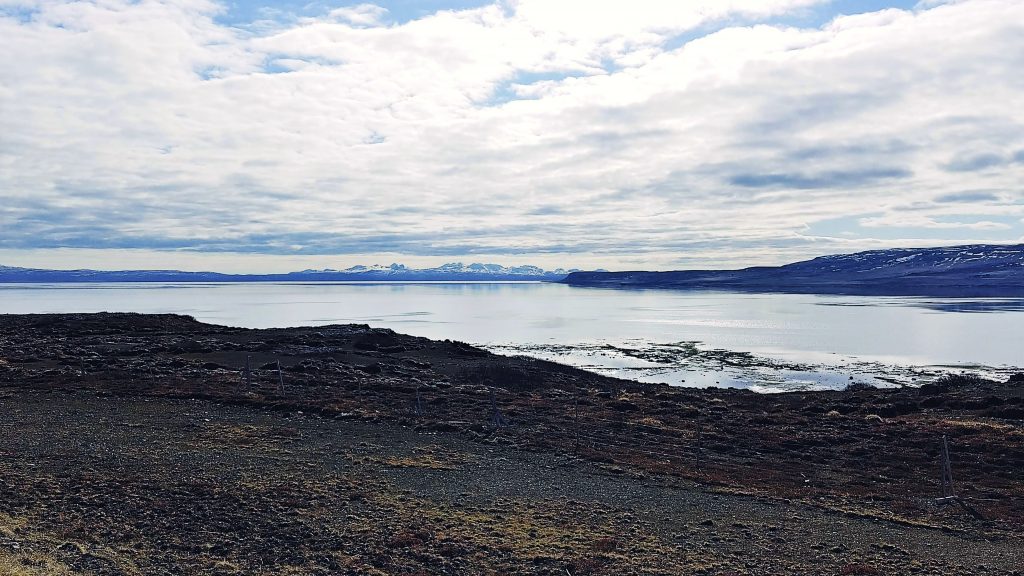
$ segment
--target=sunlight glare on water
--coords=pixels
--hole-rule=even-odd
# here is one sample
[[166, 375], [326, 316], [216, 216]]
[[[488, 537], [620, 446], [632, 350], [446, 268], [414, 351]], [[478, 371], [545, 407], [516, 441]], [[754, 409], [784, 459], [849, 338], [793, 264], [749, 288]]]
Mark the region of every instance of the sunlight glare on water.
[[[121, 311], [189, 314], [204, 322], [255, 328], [352, 323], [363, 323], [429, 338], [460, 340], [509, 352], [551, 356], [536, 346], [626, 346], [635, 348], [695, 341], [704, 349], [746, 352], [794, 363], [880, 362], [905, 365], [960, 365], [1019, 366], [1024, 364], [1024, 314], [1019, 300], [959, 302], [930, 298], [908, 298], [597, 289], [538, 283], [300, 283], [178, 284], [112, 284], [0, 285], [0, 313]], [[623, 360], [603, 357], [601, 352], [589, 355], [594, 363], [610, 367]], [[581, 366], [577, 350], [559, 354]]]

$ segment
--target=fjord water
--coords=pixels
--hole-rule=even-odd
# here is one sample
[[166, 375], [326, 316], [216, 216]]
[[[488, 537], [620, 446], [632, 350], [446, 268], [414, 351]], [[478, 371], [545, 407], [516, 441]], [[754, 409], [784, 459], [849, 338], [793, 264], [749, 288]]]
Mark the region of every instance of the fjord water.
[[[642, 350], [649, 346], [698, 341], [701, 349], [745, 352], [790, 363], [836, 366], [841, 363], [880, 363], [905, 366], [952, 365], [1021, 366], [1024, 362], [1024, 300], [958, 300], [923, 298], [599, 289], [540, 283], [263, 283], [207, 284], [120, 283], [116, 284], [0, 284], [0, 313], [121, 311], [188, 314], [204, 322], [255, 328], [352, 323], [363, 323], [429, 338], [462, 340], [504, 352], [533, 354], [645, 380], [702, 385], [722, 382], [708, 363], [688, 371], [682, 363], [668, 368], [651, 359], [605, 353], [603, 346]], [[725, 383], [737, 385], [735, 373]]]

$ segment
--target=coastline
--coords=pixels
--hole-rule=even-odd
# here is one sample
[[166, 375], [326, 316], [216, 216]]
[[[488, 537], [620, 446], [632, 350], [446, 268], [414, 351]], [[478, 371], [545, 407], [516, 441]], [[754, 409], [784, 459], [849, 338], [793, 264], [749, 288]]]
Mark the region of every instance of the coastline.
[[992, 366], [974, 363], [956, 364], [914, 364], [892, 359], [864, 359], [856, 357], [841, 357], [835, 354], [820, 354], [818, 359], [785, 359], [782, 354], [772, 355], [713, 348], [700, 341], [688, 341], [660, 344], [637, 340], [620, 345], [608, 343], [567, 344], [485, 345], [485, 349], [505, 355], [523, 355], [573, 366], [607, 376], [655, 384], [666, 384], [691, 388], [740, 388], [762, 393], [805, 392], [842, 390], [851, 385], [885, 388], [922, 386], [953, 374], [969, 374], [992, 380], [1003, 381], [1024, 369], [1014, 366]]

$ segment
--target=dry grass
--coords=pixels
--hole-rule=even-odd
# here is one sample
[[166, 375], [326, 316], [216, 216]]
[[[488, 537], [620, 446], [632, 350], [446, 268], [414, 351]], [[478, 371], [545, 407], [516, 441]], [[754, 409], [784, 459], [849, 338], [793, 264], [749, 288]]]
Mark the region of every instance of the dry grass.
[[939, 421], [940, 425], [950, 426], [961, 429], [965, 429], [979, 431], [994, 431], [1003, 434], [1017, 435], [1022, 433], [1019, 426], [992, 421], [985, 421], [973, 419], [969, 420], [959, 419], [946, 419]]
[[[14, 550], [4, 547], [0, 547], [0, 576], [60, 576], [71, 573], [66, 565], [44, 554], [32, 551], [24, 551]], [[22, 542], [26, 540], [25, 530], [28, 522], [23, 518], [16, 518], [9, 515], [0, 513], [0, 539]]]
[[409, 456], [392, 456], [377, 460], [389, 466], [418, 468], [442, 470], [454, 470], [470, 462], [470, 458], [467, 454], [445, 450], [437, 446], [427, 446], [414, 449], [413, 454]]
[[78, 542], [63, 539], [54, 534], [34, 530], [30, 520], [0, 513], [0, 539], [17, 543], [19, 549], [9, 546], [0, 546], [0, 576], [60, 576], [74, 574], [92, 574], [88, 571], [74, 570], [58, 557], [62, 554], [54, 554], [54, 551], [92, 558], [118, 567], [124, 574], [141, 575], [141, 573], [132, 561], [123, 555], [107, 547], [85, 546]]
[[54, 559], [40, 553], [13, 553], [0, 548], [0, 575], [7, 576], [63, 576], [73, 574], [68, 566]]
[[24, 527], [26, 523], [24, 519], [14, 517], [0, 512], [0, 537], [8, 539], [14, 539], [18, 531]]
[[254, 447], [258, 446], [265, 447], [269, 443], [274, 444], [287, 443], [294, 440], [299, 434], [296, 429], [284, 427], [269, 427], [246, 424], [226, 424], [214, 422], [203, 423], [203, 429], [198, 436], [200, 440], [214, 444], [242, 447]]
[[656, 418], [650, 416], [646, 416], [635, 421], [634, 423], [645, 426], [655, 428], [664, 428], [666, 427], [664, 422]]
[[[391, 566], [396, 569], [416, 566], [414, 561], [404, 566], [403, 558], [410, 559], [427, 552], [449, 558], [463, 558], [480, 574], [506, 574], [518, 567], [544, 567], [559, 573], [603, 575], [626, 573], [642, 573], [654, 575], [680, 574], [715, 563], [679, 550], [646, 531], [634, 521], [625, 521], [573, 504], [551, 501], [496, 501], [485, 507], [452, 506], [415, 498], [399, 497], [392, 489], [383, 486], [372, 495], [371, 508], [382, 511], [391, 521], [388, 526], [366, 524], [362, 528], [368, 531], [393, 530], [387, 544], [394, 554]], [[645, 559], [664, 558], [663, 566], [652, 567]]]

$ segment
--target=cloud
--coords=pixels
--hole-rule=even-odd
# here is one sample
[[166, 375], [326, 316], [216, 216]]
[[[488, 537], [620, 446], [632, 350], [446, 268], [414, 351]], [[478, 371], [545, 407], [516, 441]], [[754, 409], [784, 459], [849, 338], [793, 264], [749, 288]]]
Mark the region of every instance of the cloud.
[[947, 194], [937, 197], [935, 201], [941, 203], [963, 203], [967, 204], [1000, 202], [1000, 196], [991, 192], [960, 192], [956, 193]]
[[382, 25], [384, 17], [388, 14], [388, 10], [380, 6], [366, 3], [347, 7], [336, 8], [328, 12], [328, 17], [337, 20], [349, 23], [354, 26], [365, 26], [369, 27]]
[[782, 173], [768, 174], [740, 174], [729, 177], [729, 183], [738, 186], [754, 188], [768, 187], [790, 189], [835, 188], [855, 188], [891, 179], [909, 178], [913, 175], [909, 170], [898, 168], [870, 168], [857, 171], [832, 171], [813, 174], [786, 174]]
[[[908, 231], [977, 230], [1017, 239], [1021, 230], [994, 217], [1023, 203], [1024, 128], [1024, 4], [1013, 0], [971, 0], [838, 18], [819, 28], [797, 29], [776, 22], [822, 2], [798, 0], [584, 2], [510, 1], [398, 20], [385, 3], [342, 6], [319, 16], [285, 17], [251, 26], [223, 23], [226, 6], [200, 0], [73, 2], [0, 0], [0, 31], [6, 54], [0, 66], [0, 244], [6, 248], [163, 249], [280, 255], [398, 253], [445, 258], [474, 254], [535, 256], [538, 264], [572, 265], [603, 255], [605, 268], [644, 263], [780, 261], [857, 246], [878, 247], [883, 215], [914, 208]], [[851, 238], [801, 237], [808, 226], [842, 217], [866, 218]]]
[[993, 153], [982, 153], [980, 154], [959, 156], [944, 165], [945, 169], [954, 172], [969, 172], [983, 170], [1004, 165], [1008, 160], [1001, 155]]
[[858, 221], [860, 225], [866, 227], [890, 227], [932, 229], [958, 229], [981, 230], [1007, 230], [1013, 228], [1006, 223], [983, 220], [971, 222], [947, 221], [940, 221], [926, 216], [886, 215], [887, 216], [863, 218]]

